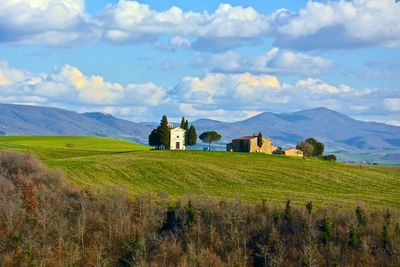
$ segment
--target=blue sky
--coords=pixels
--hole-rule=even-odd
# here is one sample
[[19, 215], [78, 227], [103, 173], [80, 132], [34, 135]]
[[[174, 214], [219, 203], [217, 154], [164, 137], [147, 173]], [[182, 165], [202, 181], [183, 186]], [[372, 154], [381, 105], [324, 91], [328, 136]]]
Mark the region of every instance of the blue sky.
[[5, 0], [0, 3], [0, 102], [62, 107], [80, 112], [89, 111], [101, 111], [134, 121], [153, 121], [165, 114], [172, 118], [183, 116], [193, 119], [204, 117], [229, 121], [243, 119], [264, 111], [289, 112], [323, 106], [359, 119], [380, 121], [400, 126], [400, 18], [400, 4], [393, 0], [305, 1], [146, 1], [68, 0]]

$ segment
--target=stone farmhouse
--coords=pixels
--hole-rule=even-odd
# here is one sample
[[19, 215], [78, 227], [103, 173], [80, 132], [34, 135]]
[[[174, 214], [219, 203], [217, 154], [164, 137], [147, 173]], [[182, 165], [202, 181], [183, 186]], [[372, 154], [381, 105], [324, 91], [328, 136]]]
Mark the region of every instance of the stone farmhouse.
[[233, 139], [231, 143], [227, 144], [226, 149], [227, 151], [236, 152], [257, 152], [269, 154], [273, 154], [271, 153], [278, 148], [272, 144], [272, 142], [270, 139], [263, 137], [263, 144], [261, 148], [258, 147], [257, 140], [257, 134], [249, 136], [244, 136], [234, 139]]
[[170, 131], [170, 142], [169, 149], [172, 150], [184, 150], [186, 149], [185, 144], [185, 136], [186, 130], [180, 127], [175, 127], [174, 129], [172, 124], [169, 125]]
[[[226, 149], [227, 151], [236, 152], [257, 152], [262, 153], [271, 154], [277, 151], [278, 147], [273, 145], [271, 140], [263, 136], [263, 144], [261, 148], [258, 147], [257, 140], [257, 134], [254, 134], [250, 136], [244, 136], [234, 139], [233, 139], [231, 143], [227, 144]], [[303, 152], [294, 148], [290, 148], [277, 153], [282, 154], [286, 156], [290, 156], [303, 157]]]

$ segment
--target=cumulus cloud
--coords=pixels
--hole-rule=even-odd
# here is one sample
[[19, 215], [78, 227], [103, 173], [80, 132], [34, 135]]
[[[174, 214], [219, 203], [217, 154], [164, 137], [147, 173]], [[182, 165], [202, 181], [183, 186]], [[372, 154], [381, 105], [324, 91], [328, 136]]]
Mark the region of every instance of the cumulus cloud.
[[278, 48], [275, 47], [266, 53], [255, 56], [242, 56], [235, 52], [229, 51], [222, 53], [201, 53], [198, 57], [196, 66], [211, 68], [212, 71], [217, 72], [231, 73], [246, 72], [256, 73], [289, 74], [295, 74], [309, 76], [316, 76], [328, 70], [333, 66], [333, 62], [318, 56], [311, 56], [306, 54]]
[[266, 96], [280, 89], [281, 85], [277, 77], [269, 75], [262, 75], [254, 76], [249, 73], [235, 74], [230, 74], [208, 73], [204, 78], [196, 77], [184, 77], [180, 83], [175, 88], [177, 93], [181, 98], [181, 100], [190, 104], [215, 105], [221, 106], [225, 109], [229, 107], [233, 109], [239, 106], [256, 105], [261, 103]]
[[292, 47], [300, 49], [336, 49], [351, 48], [367, 46], [381, 46], [398, 47], [400, 44], [400, 24], [397, 22], [400, 15], [400, 5], [398, 1], [390, 0], [354, 0], [350, 1], [340, 0], [338, 1], [330, 1], [323, 3], [312, 1], [307, 2], [306, 6], [291, 16], [286, 23], [279, 26], [276, 30], [277, 39], [275, 44], [284, 47]]
[[202, 12], [184, 11], [178, 7], [172, 7], [164, 11], [156, 11], [148, 5], [133, 1], [120, 0], [117, 4], [107, 6], [98, 19], [102, 22], [104, 31], [103, 37], [106, 41], [114, 43], [131, 43], [156, 40], [161, 36], [171, 36], [171, 43], [179, 46], [190, 47], [198, 50], [221, 51], [227, 50], [245, 43], [256, 44], [261, 44], [263, 38], [271, 37], [275, 39], [275, 45], [279, 47], [302, 49], [333, 49], [354, 48], [366, 46], [400, 46], [400, 25], [397, 20], [400, 15], [400, 4], [393, 0], [350, 0], [329, 1], [325, 3], [310, 1], [300, 10], [293, 12], [283, 9], [276, 10], [269, 14], [260, 13], [251, 7], [233, 6], [226, 4], [221, 4], [212, 14], [206, 11]]
[[78, 108], [90, 108], [96, 110], [113, 110], [123, 116], [129, 111], [145, 112], [148, 108], [165, 104], [169, 101], [166, 89], [151, 82], [138, 84], [132, 83], [124, 85], [107, 81], [102, 77], [97, 75], [86, 75], [77, 68], [73, 66], [67, 65], [63, 66], [60, 71], [48, 74], [44, 73], [40, 74], [33, 74], [29, 72], [17, 69], [11, 67], [5, 62], [0, 61], [0, 101], [12, 103], [40, 104]]
[[167, 89], [151, 82], [145, 83], [131, 83], [126, 85], [108, 81], [99, 75], [87, 75], [74, 66], [66, 65], [59, 70], [52, 73], [33, 73], [15, 68], [4, 62], [0, 61], [0, 102], [29, 104], [62, 107], [79, 111], [102, 111], [130, 119], [153, 120], [167, 112], [171, 117], [188, 116], [193, 118], [206, 117], [225, 120], [236, 120], [245, 118], [263, 111], [291, 111], [322, 106], [350, 114], [376, 115], [391, 114], [399, 114], [400, 99], [398, 90], [391, 88], [371, 88], [357, 89], [345, 84], [334, 85], [318, 79], [312, 78], [301, 79], [293, 83], [285, 83], [279, 80], [276, 76], [264, 74], [238, 73], [209, 73], [203, 76], [185, 76], [173, 89]]
[[[216, 9], [214, 13], [185, 11], [179, 8], [174, 6], [167, 10], [163, 11], [158, 11], [154, 10], [148, 5], [133, 1], [121, 0], [114, 5], [108, 5], [98, 18], [103, 23], [103, 39], [112, 43], [131, 43], [156, 40], [159, 36], [173, 36], [170, 43], [180, 46], [191, 46], [190, 42], [188, 38], [196, 38], [194, 46], [200, 49], [219, 49], [239, 45], [242, 41], [246, 41], [261, 37], [269, 31], [269, 21], [268, 17], [258, 12], [251, 7], [232, 6], [228, 4], [222, 4]], [[213, 46], [208, 48], [202, 44], [212, 44], [220, 43], [221, 47]]]
[[69, 44], [90, 42], [97, 39], [98, 34], [95, 23], [85, 11], [85, 0], [3, 0], [0, 3], [0, 42], [8, 43], [27, 44], [42, 44], [58, 46], [64, 46]]
[[170, 45], [206, 51], [225, 51], [244, 44], [261, 45], [265, 38], [273, 38], [277, 47], [301, 49], [332, 49], [355, 48], [366, 46], [385, 46], [398, 47], [400, 43], [400, 25], [397, 20], [400, 15], [400, 2], [392, 0], [343, 0], [322, 2], [310, 1], [298, 11], [289, 11], [285, 9], [278, 9], [269, 14], [260, 13], [252, 7], [234, 6], [227, 4], [220, 4], [216, 10], [199, 12], [187, 11], [175, 6], [168, 9], [159, 11], [137, 1], [120, 0], [114, 4], [108, 4], [97, 17], [87, 13], [84, 0], [1, 0], [0, 5], [0, 43], [39, 44], [62, 46], [98, 41], [100, 34], [106, 42], [117, 44], [131, 44], [157, 41], [165, 37]]
[[210, 73], [202, 77], [186, 77], [175, 87], [175, 94], [180, 97], [180, 110], [191, 116], [200, 116], [204, 114], [214, 114], [213, 118], [226, 116], [230, 118], [236, 116], [241, 118], [250, 112], [258, 112], [269, 111], [286, 112], [322, 106], [350, 114], [381, 114], [386, 109], [392, 112], [400, 112], [397, 108], [399, 99], [391, 99], [398, 95], [398, 90], [388, 88], [374, 89], [369, 88], [357, 89], [345, 84], [333, 85], [318, 79], [310, 78], [299, 80], [294, 83], [282, 83], [276, 76], [251, 74], [247, 73], [236, 74]]
[[307, 89], [312, 92], [315, 93], [319, 94], [323, 93], [323, 94], [327, 93], [331, 94], [348, 93], [350, 92], [350, 87], [347, 85], [341, 85], [338, 87], [328, 84], [320, 80], [316, 79], [309, 78], [305, 80], [301, 80], [297, 82], [296, 86], [299, 87]]

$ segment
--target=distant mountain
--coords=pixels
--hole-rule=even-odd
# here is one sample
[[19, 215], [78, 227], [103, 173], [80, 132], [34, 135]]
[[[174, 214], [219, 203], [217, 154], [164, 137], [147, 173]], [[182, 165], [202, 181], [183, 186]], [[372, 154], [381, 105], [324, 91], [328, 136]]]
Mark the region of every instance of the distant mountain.
[[44, 107], [6, 104], [0, 104], [0, 131], [4, 132], [8, 135], [80, 135], [105, 136], [121, 138], [144, 143], [147, 138], [148, 128], [133, 122], [119, 119], [107, 114], [95, 112], [96, 113], [86, 113], [82, 114], [61, 109]]
[[[355, 150], [359, 151], [374, 150], [400, 150], [400, 128], [380, 123], [359, 121], [325, 108], [317, 108], [298, 112], [278, 114], [266, 112], [242, 121], [230, 123], [207, 119], [200, 119], [193, 122], [197, 129], [198, 134], [208, 130], [217, 130], [223, 137], [222, 142], [228, 142], [235, 137], [261, 132], [272, 140], [274, 144], [281, 146], [293, 146], [299, 141], [309, 137], [313, 137], [325, 143], [329, 150]], [[150, 132], [159, 122], [137, 123], [120, 119], [108, 114], [97, 112], [82, 114], [61, 109], [44, 107], [4, 104], [0, 104], [0, 134], [37, 135], [87, 135], [117, 137], [142, 143], [147, 143], [147, 137]]]
[[223, 137], [223, 141], [227, 142], [231, 139], [243, 135], [247, 135], [260, 132], [272, 139], [275, 144], [281, 146], [293, 146], [299, 141], [309, 137], [313, 137], [324, 142], [329, 150], [355, 150], [400, 149], [400, 127], [391, 126], [382, 123], [358, 121], [342, 114], [325, 108], [317, 108], [298, 112], [278, 114], [266, 112], [242, 121], [229, 123], [203, 119], [193, 122], [199, 132], [210, 130], [217, 130]]

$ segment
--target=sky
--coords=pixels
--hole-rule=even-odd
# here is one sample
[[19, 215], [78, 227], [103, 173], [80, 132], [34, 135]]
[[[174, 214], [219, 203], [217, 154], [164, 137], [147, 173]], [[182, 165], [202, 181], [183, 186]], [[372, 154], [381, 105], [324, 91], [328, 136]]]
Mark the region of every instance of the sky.
[[153, 0], [142, 1], [114, 0], [0, 0], [0, 103], [28, 104], [63, 108], [79, 112], [98, 111], [133, 121], [158, 121], [163, 114], [174, 120], [184, 116], [190, 119], [205, 118], [227, 121], [238, 121], [265, 111], [283, 113], [319, 107], [325, 107], [365, 121], [377, 121], [400, 126], [400, 2], [395, 0], [353, 0], [319, 1], [287, 0], [221, 1]]

